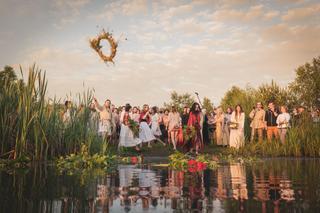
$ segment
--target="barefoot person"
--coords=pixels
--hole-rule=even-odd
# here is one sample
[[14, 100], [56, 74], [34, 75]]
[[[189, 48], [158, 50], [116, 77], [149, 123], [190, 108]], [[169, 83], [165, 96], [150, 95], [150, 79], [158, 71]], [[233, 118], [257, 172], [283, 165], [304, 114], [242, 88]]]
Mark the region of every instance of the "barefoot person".
[[201, 132], [202, 132], [202, 125], [201, 127], [202, 120], [201, 122], [202, 115], [200, 106], [198, 103], [194, 103], [191, 108], [190, 111], [188, 122], [188, 127], [192, 127], [194, 128], [196, 132], [195, 136], [192, 140], [192, 147], [190, 151], [192, 152], [194, 148], [196, 150], [196, 154], [198, 154], [199, 150], [203, 148], [203, 144]]
[[142, 142], [139, 138], [135, 136], [133, 132], [130, 128], [130, 125], [129, 120], [131, 119], [129, 113], [129, 112], [131, 108], [130, 104], [126, 104], [125, 108], [125, 112], [123, 113], [122, 114], [120, 119], [121, 127], [119, 139], [119, 149], [121, 146], [126, 147], [135, 147], [136, 149], [136, 150], [140, 151], [140, 149], [138, 147], [138, 145]]
[[149, 125], [151, 124], [151, 116], [149, 110], [149, 106], [146, 104], [145, 104], [141, 113], [140, 114], [140, 128], [139, 137], [143, 143], [148, 143], [148, 147], [151, 147], [151, 142], [156, 139], [151, 130]]
[[168, 115], [168, 125], [169, 141], [172, 142], [174, 150], [176, 150], [176, 146], [178, 141], [178, 134], [181, 124], [181, 119], [180, 115], [177, 111], [175, 107], [176, 106], [172, 106], [171, 111]]
[[111, 107], [111, 102], [108, 98], [105, 102], [103, 106], [99, 105], [99, 104], [96, 98], [94, 98], [94, 101], [96, 109], [99, 113], [100, 119], [98, 132], [102, 135], [103, 139], [105, 139], [110, 140], [112, 135], [112, 131], [115, 125], [113, 122]]

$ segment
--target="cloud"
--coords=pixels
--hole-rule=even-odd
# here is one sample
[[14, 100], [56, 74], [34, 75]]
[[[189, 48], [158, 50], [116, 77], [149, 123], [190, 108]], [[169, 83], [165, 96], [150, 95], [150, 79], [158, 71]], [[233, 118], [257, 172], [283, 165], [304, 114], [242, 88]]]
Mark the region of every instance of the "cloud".
[[148, 10], [147, 0], [121, 0], [119, 1], [115, 1], [105, 4], [104, 9], [99, 14], [95, 14], [94, 17], [98, 19], [106, 19], [110, 21], [112, 20], [115, 15], [121, 15], [130, 16], [140, 14], [146, 14]]
[[221, 21], [244, 22], [248, 22], [256, 20], [258, 18], [262, 17], [263, 13], [263, 5], [254, 5], [256, 6], [251, 6], [248, 10], [244, 11], [246, 10], [227, 9], [217, 10], [213, 15], [214, 20]]
[[302, 7], [298, 8], [290, 9], [282, 16], [282, 20], [285, 21], [291, 22], [300, 21], [317, 17], [317, 20], [320, 20], [320, 4], [314, 4], [316, 5], [311, 5], [306, 7]]
[[275, 10], [271, 10], [273, 11], [270, 11], [264, 14], [264, 18], [265, 20], [269, 20], [274, 18], [278, 16], [279, 16], [280, 12]]
[[54, 23], [55, 28], [61, 29], [65, 26], [67, 25], [75, 22], [80, 14], [80, 10], [85, 6], [91, 2], [91, 0], [67, 0], [69, 1], [61, 0], [54, 0], [51, 2], [53, 9], [52, 13], [53, 12], [58, 19], [58, 22]]

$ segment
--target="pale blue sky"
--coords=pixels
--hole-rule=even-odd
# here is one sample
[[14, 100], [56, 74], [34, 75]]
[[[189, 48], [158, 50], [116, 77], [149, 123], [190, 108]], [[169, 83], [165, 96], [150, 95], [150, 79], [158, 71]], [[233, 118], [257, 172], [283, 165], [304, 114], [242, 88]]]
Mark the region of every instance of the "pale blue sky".
[[[9, 65], [16, 67], [20, 64], [25, 67], [35, 62], [47, 72], [49, 83], [49, 95], [65, 98], [67, 93], [83, 91], [83, 83], [88, 87], [94, 87], [99, 99], [111, 98], [116, 104], [123, 104], [127, 102], [134, 104], [161, 104], [169, 98], [170, 91], [191, 92], [198, 91], [201, 96], [209, 97], [217, 105], [226, 90], [233, 85], [244, 86], [248, 84], [255, 86], [274, 79], [283, 86], [294, 79], [294, 68], [320, 54], [320, 2], [315, 0], [287, 0], [269, 1], [247, 0], [212, 0], [180, 1], [168, 0], [158, 1], [136, 0], [107, 1], [89, 0], [54, 0], [50, 1], [40, 0], [0, 0], [0, 66]], [[89, 46], [88, 39], [97, 35], [102, 27], [113, 31], [116, 39], [122, 35], [114, 65], [106, 66]]]

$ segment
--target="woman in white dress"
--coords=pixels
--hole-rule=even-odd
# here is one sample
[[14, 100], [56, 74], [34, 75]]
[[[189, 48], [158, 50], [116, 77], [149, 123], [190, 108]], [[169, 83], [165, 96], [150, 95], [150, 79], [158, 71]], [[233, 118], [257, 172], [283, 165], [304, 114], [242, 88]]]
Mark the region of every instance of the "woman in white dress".
[[157, 107], [153, 106], [155, 107], [152, 107], [151, 112], [151, 130], [155, 137], [157, 137], [161, 136], [162, 133], [161, 132], [159, 123], [161, 118], [160, 117], [158, 113], [157, 112]]
[[277, 123], [280, 136], [280, 139], [282, 143], [285, 143], [286, 133], [287, 135], [287, 130], [289, 127], [290, 119], [290, 115], [287, 111], [287, 107], [286, 106], [282, 106], [280, 107], [281, 113], [277, 118], [276, 123]]
[[131, 119], [133, 120], [137, 123], [139, 123], [140, 114], [138, 108], [135, 106], [130, 114]]
[[148, 147], [151, 147], [151, 142], [156, 139], [151, 130], [149, 125], [151, 124], [151, 117], [149, 111], [149, 107], [146, 103], [143, 107], [143, 111], [140, 114], [140, 128], [139, 137], [143, 143], [148, 143]]
[[129, 113], [130, 108], [131, 108], [130, 104], [127, 104], [125, 108], [125, 110], [121, 115], [120, 121], [121, 123], [121, 127], [119, 141], [119, 149], [121, 146], [128, 147], [134, 147], [135, 145], [136, 150], [140, 151], [140, 149], [138, 147], [138, 146], [142, 141], [137, 137], [135, 137], [132, 131], [129, 126], [129, 119], [131, 119]]
[[245, 115], [240, 105], [237, 105], [234, 112], [232, 112], [231, 117], [231, 124], [234, 124], [234, 126], [230, 131], [230, 147], [234, 147], [238, 149], [239, 148], [244, 145], [244, 127]]

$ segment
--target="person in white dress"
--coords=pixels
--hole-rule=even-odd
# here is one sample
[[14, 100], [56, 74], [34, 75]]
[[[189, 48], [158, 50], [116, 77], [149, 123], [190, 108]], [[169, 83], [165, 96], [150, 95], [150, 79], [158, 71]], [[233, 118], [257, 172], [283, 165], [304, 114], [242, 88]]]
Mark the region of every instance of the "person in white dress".
[[281, 114], [278, 115], [276, 122], [278, 126], [277, 126], [279, 130], [280, 138], [281, 142], [284, 143], [285, 143], [285, 141], [287, 130], [289, 127], [290, 118], [290, 114], [287, 111], [287, 107], [285, 106], [281, 106], [280, 108]]
[[140, 151], [140, 149], [138, 147], [138, 145], [142, 142], [140, 138], [134, 136], [133, 132], [132, 131], [129, 126], [129, 119], [131, 119], [129, 114], [129, 110], [131, 109], [130, 103], [125, 106], [125, 110], [121, 115], [120, 121], [121, 123], [121, 127], [119, 139], [119, 149], [121, 146], [126, 147], [135, 147], [136, 149], [136, 150]]
[[245, 115], [240, 105], [237, 105], [235, 108], [234, 112], [232, 112], [231, 117], [231, 124], [235, 124], [235, 127], [231, 128], [230, 133], [230, 147], [239, 148], [244, 145], [244, 129]]
[[140, 114], [138, 108], [135, 106], [130, 114], [131, 119], [133, 120], [137, 123], [139, 123]]
[[64, 111], [63, 116], [62, 118], [63, 122], [66, 126], [70, 124], [72, 119], [72, 111], [71, 113], [72, 109], [72, 102], [70, 101], [65, 101], [65, 113]]
[[140, 128], [139, 137], [143, 143], [148, 143], [148, 147], [151, 147], [151, 142], [155, 140], [156, 140], [156, 138], [153, 134], [149, 125], [151, 124], [151, 116], [149, 111], [149, 107], [146, 103], [143, 107], [143, 111], [140, 114], [140, 119], [139, 117], [140, 124]]
[[158, 113], [157, 112], [157, 107], [153, 106], [155, 107], [152, 107], [151, 112], [151, 130], [155, 137], [157, 137], [161, 136], [162, 133], [161, 132], [159, 123], [160, 121], [160, 117]]

